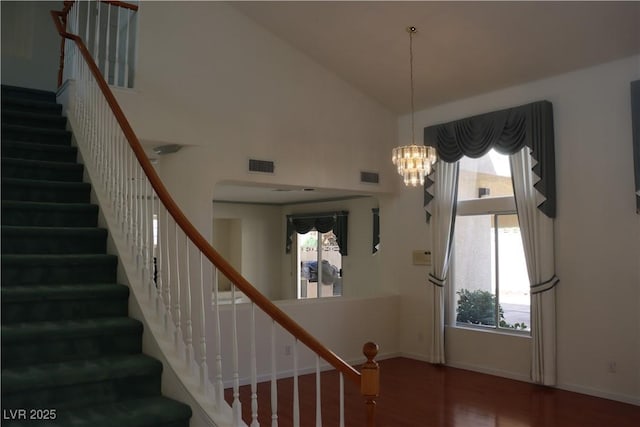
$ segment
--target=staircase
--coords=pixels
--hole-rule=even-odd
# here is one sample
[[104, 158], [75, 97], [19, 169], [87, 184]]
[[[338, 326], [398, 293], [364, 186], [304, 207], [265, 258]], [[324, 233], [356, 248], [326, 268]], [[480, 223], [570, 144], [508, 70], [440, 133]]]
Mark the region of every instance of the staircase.
[[71, 146], [71, 133], [65, 130], [66, 121], [53, 93], [2, 85], [2, 149], [1, 306], [2, 426], [30, 425], [62, 426], [181, 427], [189, 425], [191, 410], [188, 406], [160, 395], [162, 363], [141, 353], [143, 325], [138, 321], [127, 317], [129, 288], [116, 283], [117, 257], [106, 253], [107, 230], [97, 227], [98, 206], [90, 204], [90, 184], [83, 182], [83, 166], [76, 162], [76, 148]]

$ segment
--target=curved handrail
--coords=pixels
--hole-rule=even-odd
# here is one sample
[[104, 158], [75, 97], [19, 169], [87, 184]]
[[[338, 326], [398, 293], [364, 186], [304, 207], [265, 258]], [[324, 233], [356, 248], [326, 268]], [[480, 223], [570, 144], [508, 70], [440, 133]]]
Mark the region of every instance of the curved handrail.
[[63, 26], [68, 9], [65, 4], [63, 11], [51, 11], [58, 33], [63, 37], [74, 41], [85, 60], [137, 159], [158, 197], [175, 221], [194, 244], [213, 264], [253, 302], [281, 326], [351, 380], [360, 385], [361, 374], [320, 342], [261, 293], [252, 285], [213, 248], [187, 218], [168, 192], [146, 155], [138, 138], [124, 114], [116, 99], [84, 43], [79, 36], [67, 32]]

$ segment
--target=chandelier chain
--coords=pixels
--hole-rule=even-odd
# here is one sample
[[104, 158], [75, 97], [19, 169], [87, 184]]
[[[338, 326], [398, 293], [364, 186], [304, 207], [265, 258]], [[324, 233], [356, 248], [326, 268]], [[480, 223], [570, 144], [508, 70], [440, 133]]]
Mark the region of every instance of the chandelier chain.
[[409, 48], [410, 70], [410, 91], [411, 113], [411, 143], [415, 145], [415, 136], [414, 113], [414, 86], [413, 63], [413, 37], [417, 30], [416, 27], [408, 27], [407, 30], [409, 34]]

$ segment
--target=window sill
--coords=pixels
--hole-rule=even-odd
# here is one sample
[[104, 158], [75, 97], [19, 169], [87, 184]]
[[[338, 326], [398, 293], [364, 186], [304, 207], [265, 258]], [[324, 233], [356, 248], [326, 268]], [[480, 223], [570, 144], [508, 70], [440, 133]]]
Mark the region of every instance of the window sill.
[[498, 328], [487, 326], [486, 327], [478, 325], [468, 324], [457, 324], [455, 325], [446, 325], [447, 328], [476, 332], [484, 333], [488, 333], [496, 335], [503, 335], [515, 337], [531, 338], [531, 331], [529, 330], [519, 331], [521, 330], [513, 330], [502, 328]]

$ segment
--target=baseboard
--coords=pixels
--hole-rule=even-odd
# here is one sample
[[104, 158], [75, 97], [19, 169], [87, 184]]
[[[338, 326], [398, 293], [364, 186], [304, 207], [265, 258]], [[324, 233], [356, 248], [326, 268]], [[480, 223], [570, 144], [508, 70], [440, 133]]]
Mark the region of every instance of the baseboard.
[[[553, 388], [577, 393], [639, 406], [640, 406], [640, 397], [614, 393], [573, 384], [558, 384]], [[532, 383], [529, 377], [506, 371], [489, 369], [473, 365], [453, 362], [448, 362], [445, 366], [482, 373], [525, 382]], [[429, 363], [429, 361], [425, 355], [410, 353], [400, 353], [397, 357], [405, 357]]]
[[563, 390], [610, 400], [616, 401], [633, 405], [640, 406], [640, 397], [614, 393], [583, 386], [572, 384], [558, 384], [556, 388]]
[[[491, 375], [510, 379], [519, 381], [532, 382], [528, 376], [508, 371], [487, 368], [480, 366], [448, 361], [445, 366]], [[400, 353], [399, 357], [405, 357], [429, 363], [431, 363], [426, 356], [422, 354], [410, 353]]]
[[[396, 357], [405, 357], [401, 353], [397, 353], [384, 353], [377, 356], [375, 360], [379, 361]], [[278, 371], [276, 375], [276, 379], [281, 379], [293, 377], [293, 369], [288, 369], [286, 370]], [[316, 373], [316, 368], [307, 366], [298, 369], [297, 375], [299, 376]], [[363, 357], [345, 360], [346, 363], [352, 366], [362, 365], [367, 360]], [[266, 382], [271, 381], [271, 373], [257, 374], [257, 383]], [[251, 384], [251, 378], [248, 376], [239, 377], [239, 384], [242, 386]], [[334, 369], [331, 365], [323, 361], [320, 367], [320, 371], [322, 372]], [[233, 379], [224, 381], [224, 387], [229, 388], [233, 387]]]

